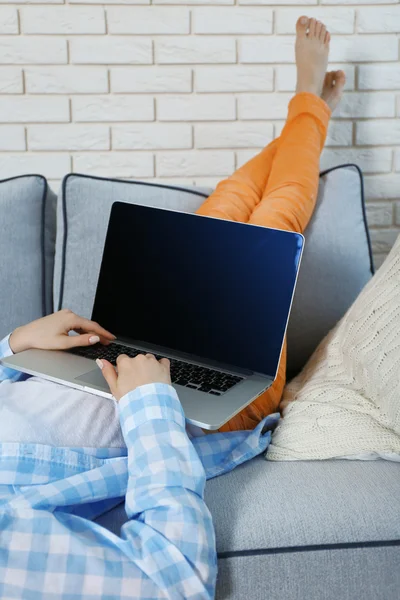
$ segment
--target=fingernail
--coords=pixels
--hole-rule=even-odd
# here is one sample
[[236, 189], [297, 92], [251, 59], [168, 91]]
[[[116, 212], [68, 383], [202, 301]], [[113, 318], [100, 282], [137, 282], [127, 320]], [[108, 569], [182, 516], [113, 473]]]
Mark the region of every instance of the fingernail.
[[301, 17], [303, 18], [299, 21], [304, 25], [306, 24], [308, 20], [307, 17]]
[[101, 370], [104, 368], [104, 364], [102, 360], [100, 359], [96, 359], [96, 363]]
[[98, 336], [91, 336], [89, 339], [90, 344], [94, 344], [99, 342], [100, 341], [100, 337]]

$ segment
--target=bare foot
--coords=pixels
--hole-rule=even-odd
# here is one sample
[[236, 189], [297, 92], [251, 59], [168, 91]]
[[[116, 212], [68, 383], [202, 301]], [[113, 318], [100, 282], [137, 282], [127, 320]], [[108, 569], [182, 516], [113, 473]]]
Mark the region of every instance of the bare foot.
[[332, 71], [327, 73], [325, 77], [321, 98], [327, 103], [331, 110], [333, 112], [339, 103], [341, 99], [346, 79], [345, 73], [341, 70], [337, 71]]
[[329, 49], [330, 35], [325, 26], [320, 22], [315, 19], [310, 19], [307, 17], [302, 17], [297, 21], [296, 30], [297, 32], [296, 43], [297, 84], [296, 93], [307, 92], [320, 96], [322, 93], [328, 61]]

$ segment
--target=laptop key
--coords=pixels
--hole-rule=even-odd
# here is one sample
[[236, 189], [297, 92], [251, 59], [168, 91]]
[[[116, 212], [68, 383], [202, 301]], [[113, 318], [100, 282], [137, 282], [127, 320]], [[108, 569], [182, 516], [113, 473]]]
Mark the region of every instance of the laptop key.
[[[242, 380], [240, 377], [198, 365], [193, 365], [186, 362], [182, 362], [177, 359], [170, 359], [172, 383], [214, 395], [219, 396], [226, 392]], [[133, 358], [145, 352], [135, 348], [113, 344], [106, 346], [97, 343], [95, 346], [74, 348], [69, 351], [74, 354], [94, 360], [97, 358], [104, 358], [116, 366], [117, 357], [121, 354], [125, 354], [131, 358]], [[161, 359], [162, 355], [156, 354], [157, 361]]]

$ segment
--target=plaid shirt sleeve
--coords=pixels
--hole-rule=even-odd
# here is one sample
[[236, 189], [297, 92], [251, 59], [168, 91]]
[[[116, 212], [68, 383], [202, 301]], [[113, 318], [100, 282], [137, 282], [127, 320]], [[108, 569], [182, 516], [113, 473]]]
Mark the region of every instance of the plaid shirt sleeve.
[[[9, 380], [15, 382], [24, 380], [28, 378], [29, 376], [18, 371], [2, 366], [0, 362], [0, 382], [2, 381]], [[0, 359], [9, 356], [13, 355], [9, 342], [10, 334], [0, 342]]]
[[[55, 479], [46, 484], [26, 485], [10, 497], [0, 497], [0, 598], [28, 598], [32, 600], [78, 599], [120, 600], [168, 598], [172, 600], [209, 599], [214, 597], [217, 567], [214, 531], [211, 516], [203, 500], [205, 473], [200, 460], [186, 433], [184, 415], [176, 393], [172, 387], [161, 384], [143, 386], [125, 396], [119, 403], [121, 424], [128, 450], [127, 485], [125, 508], [128, 519], [117, 536], [99, 525], [69, 511], [68, 507], [77, 503], [89, 503], [95, 498], [107, 498], [121, 487], [127, 458], [114, 459], [101, 469], [79, 470], [67, 478]], [[20, 470], [25, 482], [29, 479], [30, 452], [29, 445], [24, 445], [19, 455]], [[58, 449], [51, 449], [53, 465], [57, 461]], [[18, 468], [8, 476], [11, 484]], [[14, 450], [13, 444], [7, 446], [9, 454]], [[40, 469], [46, 468], [42, 459]], [[68, 469], [75, 470], [70, 463]]]

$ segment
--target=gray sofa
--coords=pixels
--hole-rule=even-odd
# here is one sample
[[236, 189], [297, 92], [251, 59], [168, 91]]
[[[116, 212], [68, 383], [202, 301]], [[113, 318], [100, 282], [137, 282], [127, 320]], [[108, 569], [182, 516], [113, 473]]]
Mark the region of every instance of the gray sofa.
[[[394, 600], [400, 598], [400, 469], [398, 464], [381, 461], [371, 462], [337, 461], [273, 463], [261, 456], [226, 475], [207, 482], [206, 499], [214, 518], [219, 556], [218, 599], [275, 600]], [[211, 191], [104, 179], [72, 174], [65, 177], [58, 200], [42, 176], [25, 176], [0, 182], [0, 254], [1, 258], [0, 299], [0, 337], [18, 325], [62, 307], [68, 307], [85, 316], [90, 316], [110, 209], [115, 200], [156, 205], [193, 212]], [[317, 208], [306, 234], [306, 248], [288, 332], [289, 347], [288, 370], [290, 378], [299, 371], [322, 338], [342, 315], [372, 275], [373, 267], [365, 214], [361, 173], [354, 165], [346, 165], [322, 174]], [[99, 522], [117, 532], [124, 520], [123, 505], [100, 518]]]

